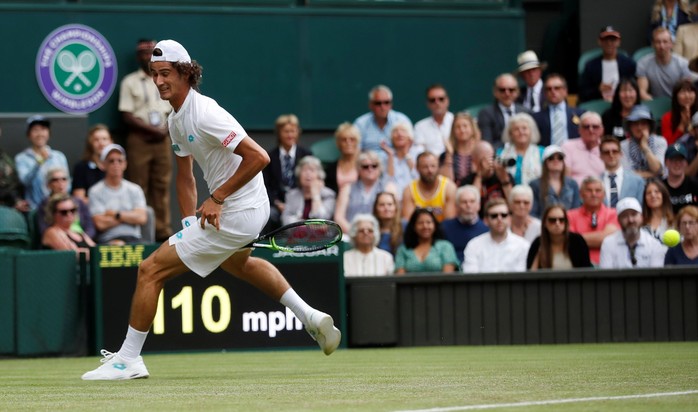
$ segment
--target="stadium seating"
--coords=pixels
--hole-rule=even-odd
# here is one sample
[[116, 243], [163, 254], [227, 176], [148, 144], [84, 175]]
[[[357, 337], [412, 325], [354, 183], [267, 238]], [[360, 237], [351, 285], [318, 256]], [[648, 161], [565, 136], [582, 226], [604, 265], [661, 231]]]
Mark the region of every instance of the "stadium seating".
[[2, 206], [0, 206], [0, 246], [14, 247], [18, 248], [27, 249], [31, 247], [31, 240], [29, 230], [26, 219], [20, 212], [13, 208]]
[[[600, 55], [601, 55], [602, 51], [600, 48], [596, 48], [583, 52], [580, 56], [578, 60], [578, 73], [580, 77], [583, 72], [587, 62]], [[619, 49], [618, 52], [619, 53], [627, 56], [628, 54], [625, 50]]]
[[480, 104], [472, 105], [467, 107], [462, 111], [464, 112], [468, 112], [473, 118], [477, 119], [477, 118], [479, 111], [488, 106], [492, 104], [493, 103], [482, 103]]
[[611, 105], [611, 103], [606, 101], [602, 99], [598, 99], [596, 100], [592, 100], [579, 104], [578, 108], [587, 111], [592, 111], [601, 114], [608, 109]]
[[661, 118], [667, 111], [671, 110], [671, 98], [667, 96], [659, 96], [661, 97], [656, 97], [652, 100], [647, 101], [643, 101], [642, 104], [647, 106], [651, 111], [655, 121], [659, 122]]
[[647, 46], [637, 50], [633, 53], [632, 57], [635, 62], [637, 62], [643, 57], [646, 55], [654, 52], [654, 50], [651, 46]]
[[318, 141], [312, 144], [310, 148], [314, 156], [318, 158], [322, 163], [326, 164], [335, 162], [340, 158], [340, 153], [336, 145], [335, 137], [329, 137]]

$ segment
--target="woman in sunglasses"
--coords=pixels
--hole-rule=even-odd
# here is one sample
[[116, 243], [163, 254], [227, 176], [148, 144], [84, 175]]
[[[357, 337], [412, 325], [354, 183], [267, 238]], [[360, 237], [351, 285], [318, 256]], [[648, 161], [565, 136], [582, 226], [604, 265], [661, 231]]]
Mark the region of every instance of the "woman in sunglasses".
[[87, 254], [89, 259], [89, 248], [96, 246], [95, 242], [85, 233], [81, 233], [75, 229], [76, 217], [78, 209], [76, 204], [72, 197], [66, 193], [58, 193], [51, 196], [46, 206], [46, 219], [50, 226], [44, 233], [42, 237], [42, 245], [48, 248], [56, 250], [73, 250], [77, 252], [83, 252]]
[[381, 162], [379, 156], [375, 152], [367, 151], [360, 154], [357, 159], [356, 166], [358, 173], [358, 180], [352, 184], [344, 186], [338, 193], [334, 215], [334, 220], [341, 226], [344, 233], [349, 233], [351, 225], [350, 224], [355, 215], [362, 213], [366, 213], [370, 214], [377, 194], [386, 190], [395, 193], [395, 186], [391, 183], [385, 183], [382, 174]]
[[581, 206], [581, 201], [579, 187], [576, 181], [567, 175], [567, 168], [564, 160], [565, 154], [559, 146], [553, 145], [546, 147], [543, 153], [543, 163], [542, 176], [538, 179], [533, 180], [530, 184], [533, 194], [533, 203], [531, 211], [531, 215], [535, 217], [540, 217], [543, 210], [549, 205], [556, 204], [560, 204], [564, 205], [566, 209], [573, 209]]
[[527, 260], [527, 266], [528, 270], [549, 269], [560, 270], [583, 267], [592, 267], [587, 244], [582, 236], [569, 230], [569, 224], [565, 207], [561, 205], [551, 205], [546, 208], [543, 214], [542, 221], [541, 235], [533, 241], [529, 250]]

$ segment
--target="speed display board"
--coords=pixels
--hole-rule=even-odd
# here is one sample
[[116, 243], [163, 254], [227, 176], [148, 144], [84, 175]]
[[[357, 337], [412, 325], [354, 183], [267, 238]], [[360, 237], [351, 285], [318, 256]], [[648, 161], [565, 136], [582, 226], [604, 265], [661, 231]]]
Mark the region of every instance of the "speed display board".
[[[312, 340], [292, 312], [253, 287], [219, 268], [204, 279], [192, 272], [188, 272], [166, 283], [158, 302], [158, 310], [144, 348], [144, 352], [239, 349], [285, 347], [313, 347], [317, 344]], [[113, 352], [120, 348], [126, 333], [132, 295], [135, 289], [138, 266], [157, 246], [128, 245], [124, 246], [100, 246], [94, 250], [93, 270], [95, 353], [104, 348]], [[340, 246], [335, 246], [327, 250], [302, 255], [256, 249], [252, 255], [265, 259], [277, 267], [302, 298], [312, 306], [330, 314], [345, 337], [344, 316], [344, 287]]]

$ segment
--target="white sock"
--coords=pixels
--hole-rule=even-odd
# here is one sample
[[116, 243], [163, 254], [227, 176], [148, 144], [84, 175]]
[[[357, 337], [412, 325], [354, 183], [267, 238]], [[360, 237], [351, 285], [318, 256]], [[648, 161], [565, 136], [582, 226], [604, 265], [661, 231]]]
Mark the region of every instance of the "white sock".
[[289, 308], [294, 314], [303, 324], [307, 326], [307, 318], [309, 314], [315, 310], [315, 309], [310, 306], [290, 287], [282, 296], [280, 300], [280, 303]]
[[129, 360], [133, 360], [137, 358], [140, 354], [143, 346], [145, 342], [148, 332], [142, 332], [135, 329], [129, 325], [126, 337], [123, 343], [121, 348], [118, 352], [120, 356], [124, 359]]

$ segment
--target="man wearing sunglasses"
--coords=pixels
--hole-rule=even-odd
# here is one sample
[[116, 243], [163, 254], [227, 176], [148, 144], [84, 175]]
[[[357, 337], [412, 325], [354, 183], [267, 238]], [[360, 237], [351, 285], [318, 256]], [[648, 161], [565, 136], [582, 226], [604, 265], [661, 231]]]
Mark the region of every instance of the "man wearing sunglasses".
[[516, 103], [519, 93], [518, 83], [515, 77], [507, 72], [498, 76], [495, 80], [493, 88], [493, 93], [495, 100], [493, 104], [482, 109], [478, 114], [478, 125], [480, 129], [482, 140], [489, 142], [493, 145], [495, 149], [503, 145], [502, 139], [502, 134], [506, 125], [511, 117], [518, 113], [530, 113], [523, 105]]
[[100, 158], [105, 168], [105, 177], [89, 189], [88, 194], [90, 210], [99, 233], [96, 241], [101, 244], [121, 245], [141, 242], [142, 235], [140, 226], [145, 224], [147, 220], [147, 209], [145, 195], [141, 187], [123, 178], [127, 166], [126, 159], [126, 153], [123, 147], [117, 144], [110, 144], [102, 150]]
[[470, 240], [465, 247], [462, 268], [464, 274], [473, 274], [499, 272], [521, 272], [526, 271], [527, 256], [530, 244], [526, 239], [510, 232], [511, 216], [509, 208], [505, 200], [500, 197], [489, 201], [485, 206], [484, 219], [485, 224], [489, 227], [489, 231]]
[[570, 139], [578, 137], [580, 120], [580, 117], [583, 111], [576, 108], [572, 108], [568, 106], [566, 101], [568, 94], [567, 82], [563, 76], [556, 73], [552, 73], [546, 77], [544, 84], [544, 90], [547, 102], [546, 106], [539, 112], [533, 115], [540, 132], [541, 137], [539, 144], [544, 147], [552, 144], [561, 146]]
[[438, 158], [445, 150], [445, 141], [449, 138], [454, 117], [453, 113], [449, 111], [449, 107], [450, 101], [446, 89], [441, 84], [433, 84], [427, 88], [426, 95], [426, 104], [432, 115], [419, 121], [415, 125], [414, 140], [415, 146], [421, 151], [428, 151], [435, 154]]
[[584, 178], [588, 176], [598, 176], [604, 171], [604, 164], [600, 157], [600, 151], [599, 147], [604, 130], [601, 116], [595, 112], [588, 111], [580, 116], [579, 134], [579, 138], [570, 139], [561, 146], [561, 148], [565, 155], [564, 159], [568, 174], [572, 178], [580, 185]]
[[614, 136], [608, 136], [603, 138], [600, 145], [600, 151], [601, 159], [604, 165], [604, 169], [600, 176], [603, 182], [605, 190], [605, 194], [604, 203], [611, 207], [615, 207], [620, 198], [633, 197], [642, 203], [645, 182], [642, 178], [631, 170], [623, 167], [621, 160], [623, 156], [620, 142]]
[[599, 268], [610, 269], [664, 267], [664, 257], [668, 248], [661, 243], [647, 230], [642, 230], [643, 222], [642, 209], [637, 199], [629, 197], [619, 200], [617, 207], [618, 219], [621, 230], [607, 237], [601, 245], [600, 260]]
[[404, 122], [412, 126], [411, 120], [403, 113], [393, 110], [393, 95], [391, 89], [384, 85], [376, 85], [369, 93], [369, 99], [368, 104], [370, 112], [364, 114], [357, 118], [353, 124], [359, 129], [361, 137], [361, 151], [371, 150], [381, 154], [381, 142], [385, 142], [390, 145], [391, 140], [390, 136], [393, 125]]

